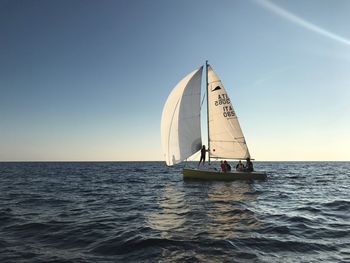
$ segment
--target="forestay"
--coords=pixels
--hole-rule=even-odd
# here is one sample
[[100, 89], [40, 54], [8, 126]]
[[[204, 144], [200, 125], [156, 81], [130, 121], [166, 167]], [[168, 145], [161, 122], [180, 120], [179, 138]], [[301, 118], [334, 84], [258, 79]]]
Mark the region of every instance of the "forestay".
[[201, 137], [200, 114], [200, 93], [202, 74], [202, 67], [190, 73], [177, 84], [168, 97], [162, 112], [161, 125], [162, 148], [165, 156], [166, 164], [170, 166], [181, 162], [200, 150], [202, 144]]
[[209, 116], [208, 120], [209, 130], [209, 144], [211, 157], [234, 159], [243, 159], [250, 158], [249, 150], [248, 150], [243, 133], [239, 124], [237, 116], [225, 89], [222, 83], [211, 67], [208, 64], [208, 98]]

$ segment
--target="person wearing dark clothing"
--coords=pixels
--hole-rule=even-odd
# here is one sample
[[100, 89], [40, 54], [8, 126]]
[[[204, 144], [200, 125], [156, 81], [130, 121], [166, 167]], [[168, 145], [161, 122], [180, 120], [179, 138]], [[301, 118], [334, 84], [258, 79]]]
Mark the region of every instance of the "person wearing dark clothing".
[[205, 161], [206, 153], [208, 150], [207, 151], [204, 144], [201, 149], [201, 153], [200, 160], [198, 164], [198, 168], [200, 165], [202, 161], [204, 166]]
[[247, 158], [246, 161], [246, 171], [249, 172], [253, 172], [254, 171], [253, 164], [250, 159], [251, 158]]
[[228, 163], [225, 159], [224, 164], [226, 168], [226, 171], [229, 172], [231, 171], [231, 167], [229, 163]]

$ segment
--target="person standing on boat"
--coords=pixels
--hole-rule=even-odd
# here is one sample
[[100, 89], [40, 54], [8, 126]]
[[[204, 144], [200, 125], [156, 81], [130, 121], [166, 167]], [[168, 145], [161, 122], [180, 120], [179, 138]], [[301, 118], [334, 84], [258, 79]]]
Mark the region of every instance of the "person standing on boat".
[[201, 149], [201, 155], [200, 160], [198, 164], [198, 169], [200, 165], [203, 160], [203, 166], [205, 162], [206, 152], [210, 150], [208, 149], [207, 151], [204, 144]]
[[248, 172], [252, 172], [254, 171], [253, 164], [249, 157], [246, 159], [246, 166], [245, 170]]

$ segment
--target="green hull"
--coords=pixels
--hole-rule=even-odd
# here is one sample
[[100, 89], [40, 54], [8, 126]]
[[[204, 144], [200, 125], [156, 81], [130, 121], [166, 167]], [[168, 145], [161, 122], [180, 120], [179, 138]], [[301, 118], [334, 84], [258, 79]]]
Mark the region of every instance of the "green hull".
[[196, 169], [184, 168], [183, 171], [183, 178], [186, 179], [190, 179], [211, 180], [225, 181], [244, 180], [266, 180], [267, 176], [265, 172], [237, 172], [235, 171], [226, 173], [217, 171], [201, 170]]

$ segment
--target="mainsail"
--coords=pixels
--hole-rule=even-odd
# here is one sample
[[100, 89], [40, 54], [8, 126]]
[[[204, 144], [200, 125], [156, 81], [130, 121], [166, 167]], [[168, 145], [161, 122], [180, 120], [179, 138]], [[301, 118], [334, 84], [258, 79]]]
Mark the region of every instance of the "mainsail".
[[202, 144], [201, 137], [200, 114], [200, 93], [202, 74], [202, 67], [190, 73], [177, 84], [168, 97], [162, 112], [161, 125], [161, 134], [163, 151], [167, 165], [173, 165], [181, 162], [200, 150]]
[[209, 138], [210, 156], [216, 158], [239, 159], [243, 159], [250, 158], [249, 150], [248, 150], [243, 133], [239, 124], [238, 119], [227, 93], [222, 83], [209, 64], [207, 69], [208, 79], [208, 85], [207, 89], [208, 99], [208, 115]]

